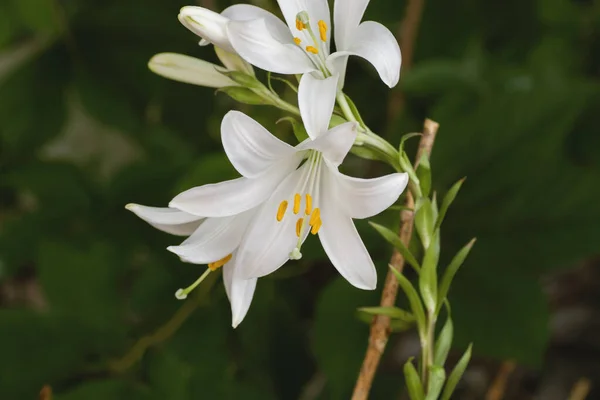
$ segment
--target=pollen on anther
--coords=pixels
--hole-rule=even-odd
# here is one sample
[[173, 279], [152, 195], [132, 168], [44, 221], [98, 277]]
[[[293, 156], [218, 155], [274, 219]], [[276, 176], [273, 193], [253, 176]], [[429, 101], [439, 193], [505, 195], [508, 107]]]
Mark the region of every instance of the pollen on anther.
[[311, 53], [314, 54], [318, 54], [318, 49], [313, 46], [306, 46], [306, 51]]
[[296, 45], [300, 45], [301, 43], [301, 39], [297, 37], [293, 37], [295, 38], [293, 39]]
[[300, 237], [302, 233], [302, 229], [304, 221], [304, 218], [299, 218], [296, 224], [296, 236], [299, 237]]
[[294, 214], [298, 214], [300, 211], [301, 202], [301, 198], [302, 198], [300, 194], [296, 193], [294, 197], [294, 203], [293, 210]]
[[312, 212], [309, 221], [309, 225], [314, 226], [320, 219], [320, 210], [319, 208], [315, 208]]
[[327, 40], [327, 34], [326, 36], [327, 30], [327, 25], [323, 20], [319, 20], [318, 23], [319, 31], [321, 40], [324, 42]]
[[298, 19], [296, 19], [296, 26], [297, 30], [301, 30], [300, 31], [306, 28], [306, 26], [303, 22]]
[[208, 268], [212, 271], [216, 271], [216, 270], [224, 265], [231, 260], [232, 256], [232, 254], [230, 254], [225, 257], [215, 262], [211, 263], [208, 264]]
[[306, 206], [305, 213], [306, 215], [310, 215], [312, 211], [312, 197], [311, 195], [307, 193], [306, 196]]
[[288, 203], [289, 202], [285, 200], [281, 202], [278, 208], [277, 215], [277, 221], [280, 222], [283, 218], [287, 209]]
[[316, 235], [319, 231], [321, 227], [322, 223], [321, 219], [318, 219], [315, 224], [312, 225], [311, 234]]

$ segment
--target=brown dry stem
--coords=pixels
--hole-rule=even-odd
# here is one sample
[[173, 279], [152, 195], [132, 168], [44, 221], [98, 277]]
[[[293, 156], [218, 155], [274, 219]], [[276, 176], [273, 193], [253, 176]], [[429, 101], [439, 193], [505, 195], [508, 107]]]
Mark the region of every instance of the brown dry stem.
[[[371, 325], [367, 351], [355, 386], [352, 398], [354, 400], [362, 400], [367, 399], [376, 371], [390, 335], [390, 317], [380, 315], [375, 317]], [[408, 191], [405, 203], [406, 209], [401, 211], [400, 216], [401, 221], [399, 235], [402, 242], [408, 247], [412, 237], [414, 214], [411, 210], [414, 208], [414, 199], [412, 194]], [[420, 141], [415, 163], [415, 170], [423, 154], [430, 155], [439, 126], [436, 122], [426, 119], [424, 123], [423, 134]], [[393, 273], [388, 270], [383, 290], [380, 305], [384, 307], [394, 306], [398, 290], [398, 283]], [[398, 251], [394, 250], [389, 264], [396, 270], [402, 272], [405, 261], [403, 257]]]

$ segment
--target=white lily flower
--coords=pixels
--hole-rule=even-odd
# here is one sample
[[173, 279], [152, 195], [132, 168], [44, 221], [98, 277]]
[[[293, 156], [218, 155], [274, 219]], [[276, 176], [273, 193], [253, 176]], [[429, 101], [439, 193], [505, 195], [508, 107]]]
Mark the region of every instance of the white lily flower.
[[228, 13], [227, 29], [219, 39], [226, 38], [234, 50], [250, 63], [265, 70], [284, 74], [301, 74], [309, 72], [319, 71], [325, 76], [337, 73], [341, 76], [340, 82], [342, 87], [348, 55], [356, 55], [365, 59], [375, 67], [383, 81], [390, 87], [395, 86], [399, 79], [401, 56], [398, 44], [393, 34], [380, 23], [369, 21], [360, 23], [369, 0], [336, 0], [334, 6], [334, 21], [337, 52], [330, 54], [330, 15], [327, 0], [277, 0], [287, 25], [272, 14], [264, 11], [262, 18], [251, 15], [243, 15], [241, 8], [231, 9]]

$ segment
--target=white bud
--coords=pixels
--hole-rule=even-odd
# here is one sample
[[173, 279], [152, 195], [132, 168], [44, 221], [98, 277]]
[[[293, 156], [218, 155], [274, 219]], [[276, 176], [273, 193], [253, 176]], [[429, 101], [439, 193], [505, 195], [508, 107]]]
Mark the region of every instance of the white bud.
[[186, 6], [181, 9], [178, 18], [183, 25], [191, 31], [202, 38], [201, 45], [205, 45], [209, 42], [230, 52], [234, 52], [227, 34], [226, 25], [229, 19], [220, 14], [201, 7], [191, 6]]
[[239, 85], [220, 72], [226, 70], [221, 67], [203, 60], [176, 53], [160, 53], [151, 58], [148, 64], [149, 68], [155, 73], [164, 77], [178, 81], [207, 87], [220, 88], [230, 86], [237, 86]]

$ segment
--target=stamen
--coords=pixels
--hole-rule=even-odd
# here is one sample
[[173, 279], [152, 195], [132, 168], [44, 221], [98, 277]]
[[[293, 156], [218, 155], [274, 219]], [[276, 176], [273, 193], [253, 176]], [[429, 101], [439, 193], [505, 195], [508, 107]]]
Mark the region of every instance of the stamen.
[[296, 193], [294, 197], [294, 205], [293, 210], [294, 214], [298, 214], [300, 210], [301, 200], [301, 195], [297, 193]]
[[293, 37], [295, 38], [293, 39], [296, 44], [296, 45], [300, 45], [301, 43], [301, 39], [297, 37]]
[[296, 224], [296, 236], [299, 237], [301, 236], [302, 232], [302, 230], [304, 222], [304, 218], [299, 218]]
[[313, 46], [306, 46], [306, 51], [311, 53], [314, 54], [318, 54], [318, 49]]
[[319, 20], [318, 23], [319, 31], [321, 40], [324, 42], [326, 42], [327, 38], [327, 34], [326, 36], [327, 30], [327, 25], [323, 20]]
[[306, 208], [305, 213], [306, 215], [310, 215], [312, 211], [312, 197], [311, 195], [307, 193], [306, 196]]
[[287, 209], [288, 203], [289, 202], [285, 200], [280, 203], [277, 213], [277, 221], [279, 222], [282, 220]]
[[214, 271], [221, 267], [231, 260], [232, 256], [232, 254], [230, 254], [225, 257], [215, 262], [211, 263], [208, 264], [208, 268], [212, 271]]
[[315, 208], [313, 211], [309, 220], [309, 224], [310, 226], [314, 226], [320, 219], [320, 210], [319, 208]]
[[301, 31], [306, 28], [306, 26], [300, 19], [296, 19], [296, 26], [297, 30]]
[[322, 225], [322, 222], [320, 218], [316, 221], [315, 225], [314, 223], [311, 230], [311, 234], [316, 235], [319, 231]]

